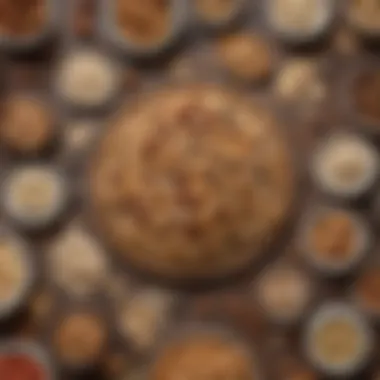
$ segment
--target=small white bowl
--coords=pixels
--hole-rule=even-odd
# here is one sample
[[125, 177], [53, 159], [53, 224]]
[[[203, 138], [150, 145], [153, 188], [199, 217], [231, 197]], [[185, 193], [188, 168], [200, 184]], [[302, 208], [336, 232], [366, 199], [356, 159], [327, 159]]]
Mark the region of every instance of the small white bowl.
[[[335, 209], [327, 206], [323, 206], [310, 212], [301, 223], [301, 228], [299, 240], [301, 254], [315, 269], [321, 273], [330, 277], [336, 277], [344, 275], [350, 272], [361, 262], [371, 246], [372, 242], [372, 237], [366, 223], [361, 217], [354, 213], [343, 209]], [[334, 211], [345, 214], [353, 223], [357, 231], [358, 235], [357, 243], [347, 260], [335, 263], [324, 259], [320, 257], [319, 253], [314, 250], [308, 240], [310, 235], [310, 231], [314, 226], [319, 217]]]
[[266, 0], [264, 3], [264, 10], [266, 19], [270, 27], [280, 39], [287, 43], [301, 45], [317, 41], [328, 30], [333, 21], [335, 14], [335, 9], [336, 5], [334, 0], [320, 0], [321, 14], [319, 15], [319, 19], [315, 20], [314, 25], [308, 30], [302, 30], [295, 28], [291, 29], [280, 25], [276, 22], [273, 10], [276, 0]]
[[[341, 377], [345, 378], [354, 374], [362, 370], [369, 360], [373, 349], [373, 337], [372, 332], [365, 319], [354, 307], [342, 302], [329, 302], [322, 305], [315, 313], [307, 325], [304, 337], [304, 347], [306, 355], [312, 364], [320, 371], [327, 375]], [[313, 338], [316, 333], [324, 324], [330, 320], [335, 320], [338, 318], [347, 321], [356, 326], [359, 338], [358, 347], [356, 357], [344, 363], [335, 364], [327, 363], [321, 358], [313, 347]]]
[[151, 46], [144, 46], [129, 40], [123, 36], [117, 24], [117, 22], [114, 16], [115, 12], [115, 0], [100, 0], [100, 20], [99, 25], [100, 29], [100, 33], [105, 39], [113, 44], [117, 49], [126, 54], [137, 57], [144, 58], [156, 55], [172, 47], [179, 39], [185, 30], [187, 25], [187, 21], [189, 10], [189, 6], [187, 0], [171, 0], [172, 6], [172, 24], [166, 37]]
[[[366, 139], [349, 132], [336, 132], [329, 136], [318, 146], [313, 154], [311, 164], [311, 175], [313, 180], [322, 191], [333, 196], [347, 199], [351, 199], [359, 197], [368, 192], [375, 183], [378, 177], [380, 165], [379, 166], [380, 158], [375, 147]], [[347, 144], [345, 150], [350, 143], [354, 149], [356, 145], [359, 154], [363, 156], [363, 165], [366, 165], [364, 172], [359, 180], [354, 184], [349, 185], [340, 183], [341, 181], [337, 178], [333, 178], [332, 173], [327, 173], [328, 165], [322, 161], [327, 160], [334, 154], [334, 148], [337, 155], [340, 142]]]
[[52, 361], [46, 350], [40, 345], [34, 341], [17, 339], [11, 339], [13, 340], [0, 341], [0, 355], [9, 355], [16, 354], [24, 355], [30, 358], [42, 367], [46, 376], [46, 380], [52, 380], [56, 379], [56, 375], [55, 370], [53, 367]]
[[48, 16], [46, 20], [46, 23], [41, 32], [33, 35], [27, 36], [7, 36], [0, 33], [0, 48], [8, 52], [19, 54], [20, 53], [26, 53], [34, 50], [45, 44], [54, 33], [56, 31], [58, 23], [62, 13], [61, 9], [62, 5], [59, 0], [46, 0], [48, 9]]
[[20, 237], [6, 230], [0, 230], [0, 239], [8, 239], [10, 243], [16, 247], [16, 251], [20, 256], [20, 258], [23, 263], [25, 271], [25, 276], [20, 284], [18, 289], [12, 297], [4, 302], [0, 302], [0, 319], [6, 319], [18, 310], [26, 300], [26, 298], [32, 287], [36, 276], [36, 268], [31, 256], [30, 250], [26, 242]]
[[[30, 164], [18, 167], [17, 167], [10, 172], [5, 178], [2, 188], [2, 206], [8, 216], [18, 225], [27, 229], [41, 229], [45, 228], [57, 220], [64, 210], [68, 200], [68, 188], [63, 174], [53, 166], [46, 164]], [[23, 175], [22, 171], [34, 171], [44, 173], [53, 181], [56, 188], [56, 203], [51, 206], [51, 210], [47, 210], [39, 215], [23, 215], [22, 209], [16, 204], [14, 199], [12, 199], [12, 191], [11, 187], [14, 185], [13, 181], [22, 178], [17, 176]]]

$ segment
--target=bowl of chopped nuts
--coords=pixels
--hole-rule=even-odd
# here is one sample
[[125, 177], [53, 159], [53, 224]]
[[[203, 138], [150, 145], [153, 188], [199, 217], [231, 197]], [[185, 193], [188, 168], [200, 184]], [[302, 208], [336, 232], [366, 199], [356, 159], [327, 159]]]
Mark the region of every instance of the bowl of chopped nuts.
[[141, 57], [155, 55], [171, 47], [178, 39], [184, 30], [187, 19], [188, 11], [188, 6], [186, 0], [167, 0], [163, 1], [155, 0], [134, 1], [110, 0], [101, 0], [100, 25], [100, 31], [104, 38], [109, 41], [117, 48], [121, 51], [129, 55]]
[[2, 1], [0, 4], [0, 48], [9, 51], [17, 53], [26, 52], [39, 47], [49, 40], [53, 33], [60, 16], [60, 3], [56, 0], [15, 0], [13, 1]]
[[328, 276], [336, 277], [344, 275], [352, 271], [361, 262], [371, 245], [372, 238], [367, 226], [360, 216], [350, 211], [326, 206], [322, 206], [309, 213], [307, 220], [302, 225], [300, 240], [300, 250], [303, 257], [319, 272]]

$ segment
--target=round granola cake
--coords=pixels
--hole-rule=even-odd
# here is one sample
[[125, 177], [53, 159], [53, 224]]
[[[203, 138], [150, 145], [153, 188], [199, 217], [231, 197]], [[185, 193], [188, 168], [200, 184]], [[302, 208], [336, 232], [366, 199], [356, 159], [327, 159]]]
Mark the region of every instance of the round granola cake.
[[218, 334], [204, 333], [197, 333], [189, 337], [174, 342], [163, 348], [163, 350], [154, 361], [147, 377], [148, 380], [174, 380], [178, 379], [195, 380], [216, 380], [223, 379], [254, 380], [258, 379], [258, 370], [254, 359], [245, 346], [238, 341]]
[[271, 115], [261, 107], [226, 89], [208, 85], [169, 88], [142, 98], [136, 105], [123, 107], [101, 141], [90, 164], [90, 201], [91, 219], [107, 244], [122, 254], [126, 261], [138, 268], [160, 275], [178, 279], [219, 277], [237, 272], [259, 256], [279, 225], [287, 215], [292, 198], [294, 181], [290, 153]]

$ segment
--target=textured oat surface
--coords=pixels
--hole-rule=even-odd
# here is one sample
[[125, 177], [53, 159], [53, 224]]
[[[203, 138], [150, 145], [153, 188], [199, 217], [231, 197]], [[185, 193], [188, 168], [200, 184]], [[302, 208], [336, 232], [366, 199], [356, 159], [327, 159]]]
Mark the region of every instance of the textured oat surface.
[[[335, 281], [318, 276], [301, 258], [297, 250], [303, 215], [312, 205], [327, 202], [309, 183], [307, 169], [311, 152], [316, 142], [336, 128], [367, 134], [369, 128], [361, 123], [349, 101], [350, 82], [358, 69], [378, 64], [378, 50], [365, 46], [345, 20], [344, 0], [336, 17], [334, 27], [320, 43], [303, 49], [293, 49], [281, 42], [264, 21], [263, 1], [250, 1], [237, 31], [258, 33], [273, 52], [273, 72], [268, 82], [258, 86], [246, 86], [226, 73], [215, 54], [216, 36], [192, 18], [189, 28], [190, 41], [183, 40], [175, 54], [142, 63], [117, 53], [98, 37], [98, 18], [91, 1], [65, 1], [57, 39], [53, 45], [32, 57], [12, 58], [5, 54], [2, 73], [6, 96], [12, 89], [33, 91], [53, 101], [52, 111], [59, 117], [57, 144], [37, 160], [55, 165], [67, 173], [72, 191], [71, 206], [58, 225], [43, 234], [24, 236], [33, 248], [33, 257], [40, 269], [34, 295], [24, 312], [0, 328], [2, 337], [30, 337], [51, 346], [56, 323], [69, 310], [93, 311], [106, 320], [110, 329], [110, 346], [100, 364], [107, 380], [131, 379], [144, 379], [144, 370], [151, 362], [152, 355], [167, 342], [168, 335], [189, 325], [208, 323], [224, 326], [241, 334], [247, 347], [253, 347], [267, 379], [319, 379], [319, 375], [304, 358], [302, 350], [302, 329], [274, 325], [268, 320], [254, 297], [257, 276], [264, 268], [283, 261], [295, 266], [308, 276], [316, 293], [314, 302], [302, 321], [302, 326], [314, 306], [326, 299], [351, 297], [352, 282], [359, 274]], [[229, 112], [225, 120], [219, 110], [214, 116], [217, 124], [230, 125], [235, 133], [214, 134], [212, 128], [194, 132], [197, 141], [207, 138], [212, 141], [215, 157], [239, 165], [240, 171], [249, 170], [259, 162], [265, 165], [271, 181], [261, 191], [250, 194], [251, 206], [255, 205], [255, 213], [240, 213], [247, 203], [244, 199], [235, 199], [228, 212], [233, 212], [238, 223], [247, 227], [240, 253], [233, 256], [217, 236], [228, 237], [225, 232], [234, 230], [237, 226], [218, 224], [217, 213], [211, 213], [211, 220], [198, 220], [194, 230], [183, 225], [176, 226], [183, 232], [178, 242], [171, 231], [158, 240], [157, 230], [139, 228], [133, 243], [123, 234], [132, 227], [127, 215], [133, 215], [132, 223], [146, 223], [150, 227], [173, 222], [169, 209], [179, 207], [166, 193], [164, 182], [160, 191], [142, 186], [142, 175], [146, 175], [148, 184], [171, 179], [170, 167], [183, 170], [189, 159], [166, 135], [158, 135], [161, 146], [155, 147], [155, 135], [165, 117], [164, 108], [168, 108], [167, 118], [179, 118], [182, 98], [192, 97], [196, 111], [209, 91], [233, 110], [243, 111], [247, 118], [238, 129], [235, 124], [238, 113]], [[122, 93], [110, 107], [92, 112], [80, 112], [57, 101], [51, 81], [67, 48], [82, 45], [99, 48], [122, 65]], [[103, 287], [90, 296], [75, 298], [48, 276], [49, 249], [61, 232], [70, 226], [75, 226], [78, 219], [99, 244], [105, 243], [111, 264]], [[171, 286], [166, 290], [172, 296], [169, 311], [146, 320], [160, 327], [152, 347], [147, 347], [115, 331], [121, 304], [140, 304], [130, 300], [147, 288], [162, 291], [162, 282], [134, 270], [129, 263], [164, 276], [191, 276], [200, 274], [204, 277], [229, 273], [246, 266], [257, 255], [259, 262], [245, 273], [226, 281], [213, 282], [199, 291], [198, 280], [190, 283], [198, 292]], [[282, 69], [295, 59], [310, 61], [318, 78], [317, 95], [291, 97], [286, 102], [275, 89]], [[193, 221], [212, 205], [225, 212], [225, 203], [207, 187], [206, 175], [193, 172], [191, 178], [203, 201], [190, 214]], [[0, 149], [0, 174], [4, 174], [21, 163], [36, 159], [15, 156], [2, 145]], [[375, 193], [362, 202], [343, 206], [356, 208], [370, 223], [372, 228], [376, 227]], [[229, 176], [222, 172], [220, 182], [225, 198], [241, 190], [241, 173], [233, 171]], [[139, 206], [131, 213], [122, 211], [126, 204], [130, 207], [137, 198], [147, 203], [143, 206], [155, 211], [139, 221]], [[174, 136], [179, 139], [198, 112], [184, 112], [184, 118]], [[92, 125], [85, 131], [65, 140], [71, 126], [90, 120]], [[201, 172], [214, 164], [200, 145], [198, 158]], [[376, 241], [363, 267], [370, 267], [372, 262], [378, 260], [378, 242]], [[194, 256], [177, 248], [191, 239], [198, 254]], [[216, 240], [202, 239], [197, 233], [211, 227]], [[273, 242], [271, 249], [260, 255], [261, 237]], [[217, 83], [216, 87], [204, 85], [187, 90], [187, 84], [194, 82]], [[248, 151], [255, 142], [261, 146], [254, 160]], [[144, 236], [156, 237], [157, 245], [145, 247], [149, 242]], [[6, 215], [0, 214], [2, 224], [13, 227]], [[173, 134], [173, 119], [162, 128]], [[273, 235], [279, 222], [284, 222], [289, 217], [278, 235]], [[132, 245], [144, 247], [144, 254], [138, 256]], [[246, 105], [246, 101], [265, 105], [259, 109]], [[93, 182], [93, 193], [88, 193], [88, 174]], [[371, 367], [361, 378], [369, 379], [375, 369]], [[248, 180], [252, 189], [258, 187], [253, 175]], [[271, 118], [258, 116], [265, 109], [270, 110]], [[145, 157], [137, 150], [150, 145]], [[296, 203], [288, 210], [290, 199], [295, 193]], [[212, 125], [207, 112], [202, 123]], [[269, 157], [264, 146], [278, 153]], [[205, 252], [211, 252], [211, 258], [202, 262]], [[144, 100], [135, 108], [127, 108], [136, 104], [136, 98]], [[246, 130], [247, 121], [258, 128]], [[155, 92], [167, 89], [158, 100]], [[88, 216], [90, 201], [95, 212]], [[107, 157], [111, 157], [109, 169], [105, 169]], [[217, 261], [218, 253], [222, 252], [222, 261]], [[161, 197], [162, 202], [153, 202], [155, 197]], [[143, 333], [144, 342], [152, 342]], [[291, 83], [289, 89], [301, 87]], [[172, 99], [178, 109], [173, 112]], [[290, 156], [295, 157], [295, 163], [290, 163]], [[261, 137], [253, 138], [254, 130]], [[154, 178], [153, 166], [159, 175]], [[35, 312], [40, 306], [44, 312]], [[379, 340], [377, 330], [373, 335]]]

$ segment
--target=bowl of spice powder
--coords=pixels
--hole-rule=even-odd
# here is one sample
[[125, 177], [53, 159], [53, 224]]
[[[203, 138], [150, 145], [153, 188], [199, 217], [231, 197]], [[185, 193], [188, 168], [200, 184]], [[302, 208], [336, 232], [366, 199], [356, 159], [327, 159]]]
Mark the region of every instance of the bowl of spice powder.
[[17, 52], [25, 51], [39, 47], [42, 43], [46, 42], [53, 33], [59, 12], [58, 6], [59, 2], [56, 0], [0, 0], [0, 47]]
[[188, 12], [188, 8], [186, 0], [143, 0], [135, 1], [113, 0], [101, 0], [100, 25], [101, 31], [107, 39], [123, 52], [136, 56], [148, 56], [157, 54], [170, 47], [175, 43], [185, 27]]
[[301, 239], [301, 249], [303, 257], [314, 267], [321, 273], [331, 276], [338, 276], [346, 274], [359, 264], [368, 250], [371, 242], [371, 237], [368, 229], [364, 221], [356, 213], [341, 209], [325, 207], [320, 208], [311, 213], [303, 228]]
[[41, 346], [31, 341], [11, 340], [13, 341], [1, 342], [0, 345], [0, 379], [5, 380], [52, 380], [55, 378], [54, 373], [49, 356]]

